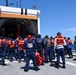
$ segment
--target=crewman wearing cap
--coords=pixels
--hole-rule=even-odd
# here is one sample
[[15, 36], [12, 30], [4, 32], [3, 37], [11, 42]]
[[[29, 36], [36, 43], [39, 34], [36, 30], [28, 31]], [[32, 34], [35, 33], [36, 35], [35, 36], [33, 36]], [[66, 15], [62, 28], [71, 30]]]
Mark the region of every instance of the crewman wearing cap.
[[9, 39], [8, 43], [9, 49], [9, 54], [10, 60], [12, 63], [14, 54], [15, 45], [15, 41], [13, 39]]
[[[48, 61], [52, 61], [51, 60], [51, 56], [50, 52], [51, 50], [51, 46], [50, 39], [48, 35], [46, 35], [44, 39], [44, 46], [45, 58], [45, 63], [48, 63]], [[49, 57], [49, 60], [48, 59]]]
[[55, 59], [55, 53], [54, 46], [54, 42], [55, 40], [53, 36], [50, 37], [51, 49], [50, 53], [51, 55], [51, 60], [54, 59]]
[[67, 42], [68, 50], [69, 58], [73, 58], [72, 49], [72, 39], [71, 41], [70, 37], [67, 38]]
[[[37, 49], [37, 50], [42, 58], [43, 58], [43, 42], [40, 34], [39, 33], [36, 39]], [[43, 61], [41, 65], [44, 65]]]
[[24, 58], [24, 54], [23, 47], [24, 42], [23, 38], [20, 38], [18, 44], [18, 51], [19, 63], [20, 63], [22, 58]]
[[55, 46], [57, 55], [56, 68], [58, 68], [59, 69], [60, 57], [61, 56], [63, 63], [62, 69], [63, 68], [65, 68], [65, 62], [64, 49], [64, 45], [66, 45], [66, 43], [63, 36], [62, 37], [61, 32], [58, 32], [56, 37], [55, 40]]
[[26, 58], [26, 64], [24, 70], [24, 71], [28, 71], [29, 69], [29, 65], [30, 59], [32, 59], [34, 66], [34, 68], [37, 72], [39, 70], [36, 60], [35, 51], [36, 53], [36, 47], [37, 49], [36, 43], [34, 39], [33, 40], [31, 35], [28, 35], [28, 39], [25, 43], [24, 41], [23, 49], [24, 47], [24, 52], [26, 52], [26, 56], [25, 54]]

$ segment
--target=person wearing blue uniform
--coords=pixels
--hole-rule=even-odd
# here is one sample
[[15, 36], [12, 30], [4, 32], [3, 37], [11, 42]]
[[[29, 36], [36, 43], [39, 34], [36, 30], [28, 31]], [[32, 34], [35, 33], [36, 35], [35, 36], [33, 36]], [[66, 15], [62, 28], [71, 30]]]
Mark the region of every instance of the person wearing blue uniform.
[[2, 38], [0, 36], [0, 56], [2, 60], [2, 64], [4, 67], [5, 63], [5, 50], [4, 47], [5, 49], [4, 44], [2, 41]]
[[33, 40], [31, 35], [28, 35], [28, 40], [25, 42], [24, 43], [23, 47], [24, 49], [26, 61], [25, 68], [24, 66], [24, 71], [28, 71], [29, 69], [29, 64], [31, 58], [32, 60], [34, 65], [34, 69], [37, 71], [39, 70], [36, 60], [36, 58], [35, 53], [37, 48], [36, 43], [34, 39]]
[[51, 53], [50, 55], [51, 51], [51, 46], [50, 39], [47, 34], [44, 39], [44, 46], [45, 58], [45, 63], [48, 63], [48, 57], [50, 62], [51, 60]]
[[[39, 33], [36, 39], [37, 49], [37, 50], [42, 58], [43, 60], [43, 42], [41, 38], [41, 35]], [[43, 61], [41, 65], [44, 65]]]
[[67, 40], [68, 52], [69, 58], [73, 58], [72, 49], [72, 39], [71, 41], [70, 37], [68, 37]]
[[12, 62], [13, 61], [14, 53], [15, 45], [15, 41], [12, 39], [10, 39], [8, 43], [9, 45], [9, 53], [10, 61]]
[[64, 45], [66, 45], [66, 43], [63, 36], [62, 36], [60, 32], [58, 32], [56, 37], [55, 40], [55, 44], [56, 52], [57, 56], [56, 67], [57, 68], [59, 69], [60, 57], [61, 56], [63, 63], [62, 69], [63, 68], [65, 68], [65, 60], [64, 49]]
[[53, 36], [50, 37], [51, 49], [50, 53], [51, 55], [51, 60], [54, 59], [55, 59], [55, 55], [54, 44], [54, 40], [55, 40]]

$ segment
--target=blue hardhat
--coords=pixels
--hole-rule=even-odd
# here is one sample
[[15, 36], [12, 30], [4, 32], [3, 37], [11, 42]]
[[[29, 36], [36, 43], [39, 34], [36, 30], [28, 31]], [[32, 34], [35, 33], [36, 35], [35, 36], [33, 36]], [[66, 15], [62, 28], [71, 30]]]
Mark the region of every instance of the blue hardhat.
[[50, 39], [54, 39], [53, 35], [52, 37], [51, 35]]
[[76, 36], [75, 37], [76, 39]]
[[58, 32], [57, 35], [61, 35], [61, 32]]
[[45, 37], [45, 38], [49, 38], [47, 34]]
[[41, 38], [41, 34], [38, 34], [38, 38]]
[[69, 37], [66, 39], [70, 39], [70, 37]]

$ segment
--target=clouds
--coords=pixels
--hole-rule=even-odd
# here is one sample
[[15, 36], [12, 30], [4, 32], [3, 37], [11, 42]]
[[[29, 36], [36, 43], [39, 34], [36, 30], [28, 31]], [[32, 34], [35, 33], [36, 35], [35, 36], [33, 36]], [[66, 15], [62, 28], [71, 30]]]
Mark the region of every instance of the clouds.
[[68, 28], [66, 29], [60, 30], [64, 32], [71, 31], [76, 31], [76, 28]]

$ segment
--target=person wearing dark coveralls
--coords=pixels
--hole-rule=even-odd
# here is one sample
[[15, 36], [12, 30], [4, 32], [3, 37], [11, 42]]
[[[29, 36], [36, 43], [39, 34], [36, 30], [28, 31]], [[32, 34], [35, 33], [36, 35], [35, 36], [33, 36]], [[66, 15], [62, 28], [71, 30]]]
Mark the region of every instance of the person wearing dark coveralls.
[[20, 38], [18, 44], [18, 51], [19, 63], [20, 63], [22, 58], [24, 58], [24, 54], [23, 47], [24, 42], [23, 38]]
[[50, 51], [51, 53], [51, 46], [50, 39], [47, 34], [44, 39], [44, 46], [45, 58], [45, 63], [48, 63], [48, 57], [50, 62], [51, 62], [51, 56]]
[[4, 67], [5, 63], [5, 49], [3, 47], [4, 45], [2, 41], [2, 38], [0, 36], [0, 56], [2, 60], [2, 64]]
[[65, 60], [64, 49], [64, 45], [66, 45], [66, 43], [63, 36], [62, 36], [60, 32], [58, 32], [56, 37], [55, 40], [55, 44], [56, 52], [57, 56], [56, 67], [57, 68], [59, 69], [60, 57], [61, 56], [63, 63], [62, 69], [63, 68], [65, 68]]
[[51, 60], [54, 59], [55, 59], [55, 53], [54, 46], [54, 42], [55, 40], [53, 36], [50, 37], [51, 49]]
[[15, 41], [12, 39], [11, 38], [8, 42], [9, 48], [9, 54], [10, 60], [12, 63], [14, 54], [15, 45]]
[[[39, 33], [36, 39], [37, 49], [37, 53], [38, 51], [43, 60], [43, 42], [41, 38], [41, 35]], [[41, 65], [44, 65], [43, 61]]]
[[26, 54], [25, 58], [26, 56], [26, 63], [24, 69], [24, 71], [28, 71], [30, 66], [29, 65], [30, 59], [32, 59], [34, 67], [34, 68], [37, 72], [39, 70], [36, 60], [35, 51], [36, 53], [36, 47], [37, 49], [36, 43], [34, 39], [33, 40], [31, 35], [28, 35], [28, 39], [25, 43], [24, 41], [23, 49], [24, 47], [24, 51]]
[[72, 49], [72, 39], [71, 41], [70, 37], [68, 37], [67, 40], [68, 52], [69, 58], [73, 58]]

